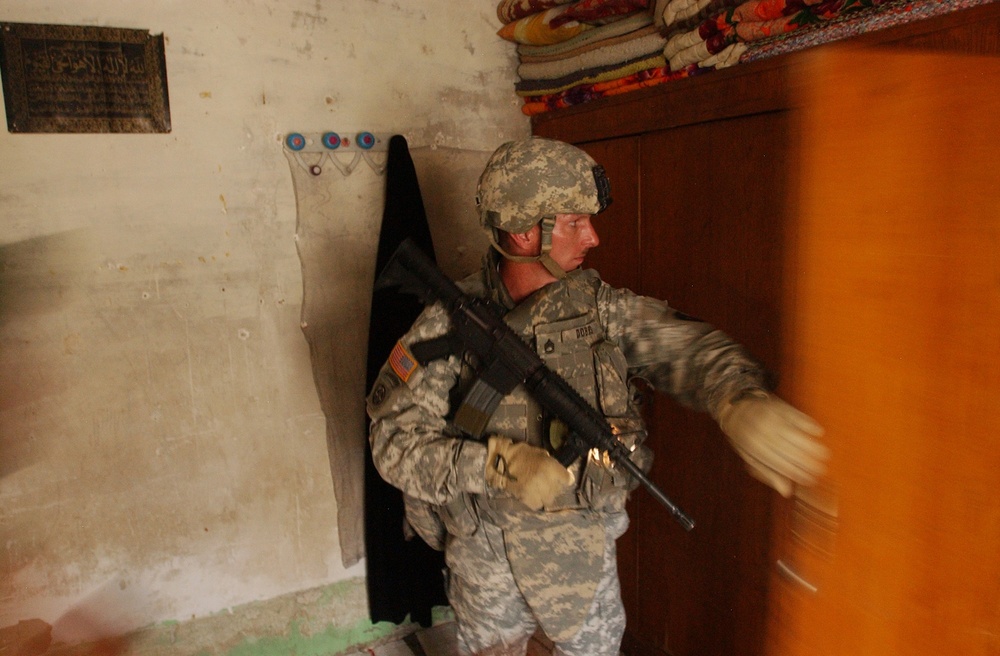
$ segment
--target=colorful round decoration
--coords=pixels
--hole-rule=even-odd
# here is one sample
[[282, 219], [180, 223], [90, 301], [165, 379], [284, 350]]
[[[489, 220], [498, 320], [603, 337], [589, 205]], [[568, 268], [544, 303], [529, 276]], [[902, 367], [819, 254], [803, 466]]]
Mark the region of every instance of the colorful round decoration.
[[357, 145], [363, 149], [370, 149], [376, 144], [376, 138], [372, 133], [366, 131], [358, 133], [356, 139]]
[[287, 135], [285, 142], [288, 148], [294, 151], [301, 151], [306, 145], [306, 139], [301, 133], [291, 133]]
[[342, 142], [341, 138], [336, 132], [326, 132], [322, 138], [322, 142], [325, 147], [329, 149], [335, 149], [341, 146]]

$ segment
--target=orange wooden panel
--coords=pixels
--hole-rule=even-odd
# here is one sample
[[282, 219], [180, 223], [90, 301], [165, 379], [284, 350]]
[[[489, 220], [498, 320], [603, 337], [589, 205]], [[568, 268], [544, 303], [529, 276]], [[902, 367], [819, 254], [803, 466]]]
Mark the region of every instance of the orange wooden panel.
[[[774, 574], [768, 653], [786, 655], [1000, 655], [1000, 212], [1000, 92], [1000, 59], [833, 49], [807, 57], [797, 76], [804, 81], [798, 128], [801, 142], [800, 221], [788, 266], [787, 321], [786, 389], [794, 402], [824, 424], [834, 455], [824, 489], [836, 493], [836, 525], [821, 512], [815, 522], [799, 517], [779, 536], [786, 575]], [[815, 593], [792, 581], [789, 570], [817, 588]]]

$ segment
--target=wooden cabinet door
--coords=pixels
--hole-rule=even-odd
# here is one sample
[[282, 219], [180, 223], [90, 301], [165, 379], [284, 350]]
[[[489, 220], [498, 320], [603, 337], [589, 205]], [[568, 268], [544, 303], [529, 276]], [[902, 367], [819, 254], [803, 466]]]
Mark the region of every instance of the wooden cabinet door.
[[980, 656], [1000, 654], [1000, 253], [1000, 60], [983, 58], [871, 51], [828, 51], [807, 59], [798, 75], [803, 84], [798, 126], [802, 144], [799, 227], [789, 247], [786, 304], [790, 308], [785, 361], [791, 397], [824, 424], [834, 456], [818, 504], [803, 498], [780, 528], [767, 653], [784, 656], [947, 655]]
[[[602, 279], [615, 286], [636, 289], [639, 283], [640, 244], [639, 239], [638, 138], [620, 138], [580, 144], [605, 170], [611, 183], [612, 204], [593, 221], [601, 243], [588, 254], [586, 266], [599, 271]], [[633, 525], [617, 543], [620, 582], [627, 618], [637, 616], [638, 593], [640, 572], [637, 565], [636, 536], [638, 529]], [[629, 515], [634, 517], [634, 502], [630, 501]]]
[[597, 270], [603, 279], [614, 286], [635, 289], [639, 286], [640, 259], [638, 189], [638, 138], [620, 138], [580, 144], [605, 170], [611, 183], [611, 205], [592, 221], [600, 239], [600, 244], [588, 254], [585, 266]]
[[[771, 370], [778, 373], [783, 315], [781, 306], [788, 147], [787, 115], [778, 112], [674, 128], [645, 135], [640, 139], [641, 293], [666, 300], [677, 309], [711, 322], [743, 343]], [[651, 443], [656, 455], [651, 477], [697, 522], [694, 530], [685, 533], [649, 495], [636, 495], [635, 535], [640, 581], [637, 611], [629, 618], [629, 655], [721, 656], [761, 654], [764, 646], [773, 493], [749, 477], [710, 416], [685, 409], [667, 397], [655, 396], [650, 415]]]

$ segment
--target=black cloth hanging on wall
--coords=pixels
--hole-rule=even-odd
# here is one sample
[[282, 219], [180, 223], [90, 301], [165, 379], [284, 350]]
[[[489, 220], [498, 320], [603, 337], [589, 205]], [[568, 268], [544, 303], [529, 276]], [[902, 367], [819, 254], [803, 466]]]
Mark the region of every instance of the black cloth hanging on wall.
[[[365, 533], [368, 600], [372, 622], [386, 621], [399, 624], [409, 615], [411, 620], [425, 627], [431, 626], [432, 607], [447, 605], [443, 579], [444, 555], [432, 549], [418, 537], [406, 540], [403, 533], [404, 513], [402, 493], [383, 480], [375, 468], [369, 447], [366, 451], [365, 482]], [[433, 246], [415, 170], [404, 136], [396, 135], [390, 139], [387, 164], [385, 203], [380, 232], [376, 265], [376, 278], [402, 241], [409, 238], [433, 259]], [[403, 294], [394, 288], [373, 292], [368, 344], [366, 390], [370, 390], [396, 342], [410, 327], [423, 309], [422, 303], [412, 295]]]

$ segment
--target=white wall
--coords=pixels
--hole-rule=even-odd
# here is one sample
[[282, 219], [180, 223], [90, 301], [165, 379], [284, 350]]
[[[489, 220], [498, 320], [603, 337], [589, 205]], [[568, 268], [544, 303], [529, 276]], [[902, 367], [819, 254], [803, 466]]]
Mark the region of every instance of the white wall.
[[[0, 628], [33, 617], [52, 623], [75, 605], [97, 599], [117, 630], [211, 613], [231, 606], [364, 575], [361, 564], [346, 569], [341, 561], [324, 425], [302, 329], [303, 273], [295, 242], [297, 220], [292, 178], [280, 142], [288, 131], [359, 130], [404, 134], [434, 184], [421, 186], [432, 225], [450, 227], [444, 241], [457, 245], [454, 226], [474, 227], [469, 171], [451, 180], [440, 164], [462, 152], [479, 162], [500, 142], [529, 132], [513, 91], [514, 47], [498, 39], [494, 0], [459, 3], [449, 0], [169, 0], [147, 3], [104, 0], [3, 0], [0, 21], [131, 27], [165, 34], [172, 131], [168, 134], [13, 134], [0, 132]], [[344, 181], [345, 216], [382, 199], [352, 188]], [[445, 250], [443, 264], [455, 271], [467, 251]], [[375, 254], [347, 253], [363, 260]]]

